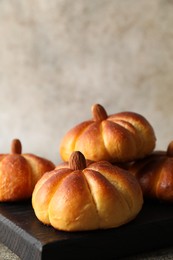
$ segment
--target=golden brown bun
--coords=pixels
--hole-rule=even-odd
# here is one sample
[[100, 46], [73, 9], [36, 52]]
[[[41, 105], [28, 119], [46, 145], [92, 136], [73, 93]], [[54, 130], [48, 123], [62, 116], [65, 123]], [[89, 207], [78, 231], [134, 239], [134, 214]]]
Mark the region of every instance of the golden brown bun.
[[133, 163], [129, 169], [135, 177], [136, 177], [140, 184], [145, 198], [150, 198], [164, 201], [173, 202], [173, 140], [169, 145], [167, 149], [167, 151], [156, 151], [154, 152], [150, 155], [143, 159]]
[[70, 156], [73, 151], [80, 151], [84, 154], [85, 158], [90, 160], [95, 161], [105, 160], [113, 163], [116, 162], [125, 162], [132, 161], [136, 159], [141, 158], [152, 152], [155, 146], [156, 139], [155, 134], [152, 127], [146, 119], [142, 116], [136, 113], [130, 112], [124, 112], [108, 116], [106, 112], [102, 106], [97, 104], [92, 107], [93, 116], [93, 120], [86, 121], [76, 126], [68, 132], [66, 134], [63, 138], [60, 145], [60, 155], [64, 161], [68, 161]]
[[21, 154], [21, 149], [22, 149], [20, 141], [18, 139], [14, 139], [12, 143], [11, 154], [0, 154], [0, 202], [13, 201], [17, 201], [31, 198], [34, 187], [36, 183], [45, 172], [55, 169], [55, 165], [51, 162], [45, 159], [32, 154]]
[[133, 220], [142, 208], [143, 200], [142, 192], [139, 184], [134, 176], [126, 171], [112, 165], [108, 162], [104, 161], [97, 162], [86, 165], [85, 159], [82, 153], [78, 152], [73, 152], [70, 158], [70, 162], [57, 167], [56, 169], [43, 175], [43, 176], [37, 183], [33, 192], [32, 199], [33, 208], [38, 219], [45, 224], [50, 225], [57, 229], [67, 231], [76, 231], [102, 229], [117, 227]]

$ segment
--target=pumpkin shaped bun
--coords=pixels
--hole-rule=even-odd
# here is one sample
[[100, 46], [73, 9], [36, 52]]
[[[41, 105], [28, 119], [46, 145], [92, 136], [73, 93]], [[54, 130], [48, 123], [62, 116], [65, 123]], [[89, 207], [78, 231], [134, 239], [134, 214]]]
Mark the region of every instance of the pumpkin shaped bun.
[[145, 198], [158, 200], [168, 202], [173, 202], [173, 141], [171, 142], [170, 142], [167, 148], [167, 151], [155, 151], [150, 155], [145, 158], [142, 159], [135, 162], [130, 166], [129, 171], [131, 171], [134, 176], [136, 177], [140, 184]]
[[100, 104], [96, 104], [92, 106], [93, 120], [84, 121], [67, 132], [63, 138], [60, 145], [60, 155], [64, 161], [68, 161], [71, 154], [74, 150], [80, 151], [84, 154], [85, 158], [94, 161], [104, 160], [108, 161], [112, 163], [133, 161], [134, 159], [141, 158], [152, 152], [155, 146], [156, 139], [155, 134], [152, 127], [146, 119], [142, 116], [136, 113], [132, 112], [124, 112], [108, 116], [104, 108]]
[[34, 189], [32, 197], [32, 202], [33, 208], [38, 219], [43, 223], [52, 226], [57, 229], [67, 231], [79, 231], [111, 228], [120, 226], [134, 219], [141, 209], [143, 202], [143, 195], [139, 184], [134, 176], [126, 171], [113, 165], [106, 161], [102, 161], [89, 164], [86, 167], [86, 162], [85, 158], [81, 152], [75, 150], [72, 154], [68, 163], [57, 166], [55, 170], [46, 173], [37, 183]]
[[21, 154], [22, 150], [21, 142], [17, 139], [13, 139], [11, 147], [11, 153], [7, 154], [0, 154], [0, 202], [6, 202], [10, 201], [11, 202], [23, 200], [31, 198], [34, 187], [39, 178], [47, 171], [53, 170], [56, 166], [54, 164], [46, 159], [37, 156], [32, 154]]

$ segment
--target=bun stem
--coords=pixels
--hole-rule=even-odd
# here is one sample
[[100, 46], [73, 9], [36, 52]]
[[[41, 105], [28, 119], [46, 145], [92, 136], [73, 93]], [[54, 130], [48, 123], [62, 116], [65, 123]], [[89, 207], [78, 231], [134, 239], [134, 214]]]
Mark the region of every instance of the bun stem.
[[11, 154], [21, 154], [22, 152], [22, 147], [21, 143], [19, 139], [13, 139], [11, 145]]
[[171, 141], [168, 146], [167, 151], [167, 156], [172, 157], [173, 157], [173, 141]]
[[70, 157], [69, 162], [70, 169], [75, 170], [82, 170], [86, 168], [86, 161], [84, 156], [80, 151], [76, 151], [72, 153]]
[[94, 121], [102, 121], [106, 119], [107, 119], [108, 116], [106, 111], [103, 106], [100, 105], [100, 104], [96, 104], [92, 106], [92, 110], [93, 118]]

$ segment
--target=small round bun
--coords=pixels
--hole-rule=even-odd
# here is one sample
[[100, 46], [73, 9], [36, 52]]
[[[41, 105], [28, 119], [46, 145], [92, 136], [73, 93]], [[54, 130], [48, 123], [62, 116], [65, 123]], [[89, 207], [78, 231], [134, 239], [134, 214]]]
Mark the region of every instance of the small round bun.
[[14, 139], [11, 146], [11, 153], [7, 154], [0, 154], [0, 202], [11, 202], [23, 200], [31, 198], [34, 187], [36, 183], [42, 176], [46, 171], [54, 170], [55, 166], [51, 161], [32, 154], [22, 154], [22, 146], [20, 140]]
[[128, 172], [120, 168], [113, 165], [106, 161], [102, 161], [93, 163], [89, 162], [86, 164], [85, 158], [81, 152], [77, 151], [74, 151], [71, 156], [69, 162], [57, 166], [55, 170], [46, 173], [37, 183], [33, 192], [32, 201], [32, 206], [37, 217], [43, 224], [50, 225], [57, 229], [67, 231], [78, 231], [113, 228], [120, 226], [134, 219], [141, 210], [143, 203], [143, 195], [139, 184], [134, 176]]
[[135, 162], [129, 167], [129, 171], [136, 177], [140, 184], [145, 198], [158, 200], [168, 202], [173, 202], [173, 140], [168, 146], [167, 151], [154, 151], [153, 153], [146, 157], [140, 160]]
[[132, 112], [124, 112], [108, 116], [104, 108], [100, 104], [95, 104], [92, 108], [93, 119], [83, 122], [77, 125], [66, 133], [61, 142], [60, 147], [60, 153], [62, 160], [67, 161], [69, 160], [70, 156], [73, 151], [80, 151], [84, 154], [85, 158], [94, 161], [106, 160], [112, 163], [121, 162], [127, 162], [135, 160], [143, 157], [151, 153], [155, 147], [156, 137], [153, 129], [149, 122], [142, 116], [136, 113]]

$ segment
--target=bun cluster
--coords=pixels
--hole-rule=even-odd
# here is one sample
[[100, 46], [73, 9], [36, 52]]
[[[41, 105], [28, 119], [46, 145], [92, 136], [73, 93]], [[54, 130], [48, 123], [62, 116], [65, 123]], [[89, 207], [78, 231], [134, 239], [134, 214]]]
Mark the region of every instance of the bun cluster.
[[61, 140], [59, 152], [62, 159], [62, 163], [56, 166], [51, 162], [45, 159], [32, 154], [22, 154], [22, 146], [18, 139], [13, 140], [10, 154], [0, 154], [0, 201], [3, 202], [31, 199], [33, 209], [38, 220], [57, 229], [65, 231], [79, 231], [101, 229], [114, 228], [122, 225], [134, 219], [142, 209], [144, 198], [150, 198], [165, 201], [173, 202], [173, 142], [170, 143], [166, 151], [154, 151], [156, 143], [156, 137], [153, 128], [146, 118], [139, 114], [129, 111], [108, 115], [103, 106], [96, 104], [92, 106], [92, 118], [82, 122], [75, 126], [67, 132]]
[[68, 231], [76, 231], [111, 228], [120, 226], [134, 219], [141, 210], [143, 203], [143, 196], [141, 188], [136, 178], [128, 171], [115, 165], [117, 164], [126, 164], [137, 159], [142, 158], [151, 153], [155, 146], [156, 139], [154, 131], [149, 122], [142, 116], [136, 113], [130, 112], [124, 112], [108, 116], [104, 108], [100, 104], [95, 104], [92, 108], [92, 112], [93, 118], [77, 125], [67, 132], [62, 139], [60, 146], [60, 154], [64, 163], [60, 164], [52, 171], [45, 174], [38, 182], [35, 187], [32, 198], [32, 204], [36, 215], [39, 220], [45, 224], [50, 225], [57, 229]]

